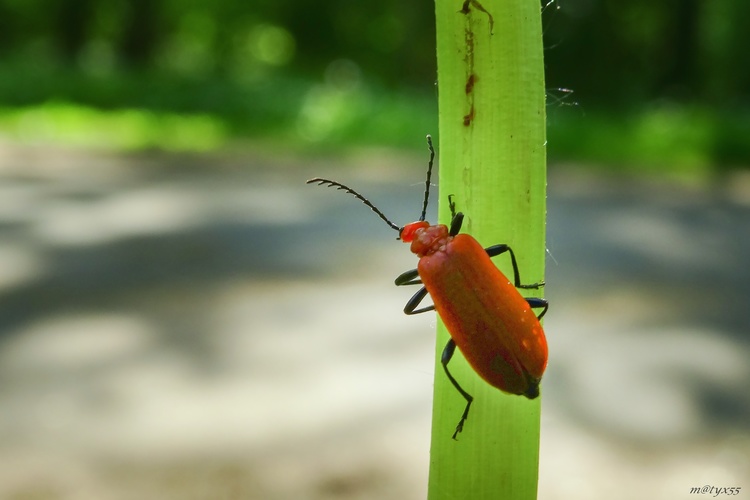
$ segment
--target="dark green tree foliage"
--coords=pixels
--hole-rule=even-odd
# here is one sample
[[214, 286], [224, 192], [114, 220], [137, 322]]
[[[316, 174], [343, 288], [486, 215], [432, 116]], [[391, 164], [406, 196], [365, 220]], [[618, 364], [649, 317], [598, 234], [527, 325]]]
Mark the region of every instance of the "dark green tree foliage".
[[[110, 69], [147, 71], [211, 79], [246, 75], [243, 65], [257, 72], [254, 63], [246, 48], [257, 27], [269, 25], [283, 29], [293, 42], [293, 56], [271, 70], [305, 78], [320, 78], [328, 64], [337, 59], [352, 60], [369, 80], [387, 86], [425, 86], [435, 81], [434, 2], [406, 2], [395, 0], [372, 2], [293, 0], [217, 0], [213, 2], [189, 0], [0, 0], [0, 51], [5, 65], [79, 69], [94, 61], [106, 61]], [[745, 62], [750, 33], [743, 25], [750, 16], [750, 3], [743, 0], [665, 0], [657, 3], [650, 0], [558, 0], [547, 7], [544, 14], [547, 86], [574, 89], [577, 101], [610, 107], [629, 106], [634, 102], [663, 97], [679, 101], [703, 101], [722, 106], [747, 105], [750, 68]]]

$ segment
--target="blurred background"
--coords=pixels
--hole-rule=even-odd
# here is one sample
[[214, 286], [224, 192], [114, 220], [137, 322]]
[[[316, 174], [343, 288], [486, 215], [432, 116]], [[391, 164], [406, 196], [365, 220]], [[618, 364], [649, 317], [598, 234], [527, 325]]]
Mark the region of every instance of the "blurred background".
[[[303, 185], [310, 176], [330, 176], [360, 189], [398, 223], [412, 220], [420, 207], [426, 158], [424, 134], [437, 135], [433, 4], [429, 2], [195, 1], [187, 0], [0, 0], [0, 499], [424, 499], [428, 469], [435, 319], [400, 313], [411, 292], [394, 288], [391, 279], [416, 263], [392, 232], [351, 198]], [[549, 168], [547, 295], [553, 305], [544, 321], [552, 354], [544, 383], [539, 499], [693, 498], [692, 487], [750, 487], [750, 268], [750, 86], [748, 2], [561, 0], [544, 6]]]

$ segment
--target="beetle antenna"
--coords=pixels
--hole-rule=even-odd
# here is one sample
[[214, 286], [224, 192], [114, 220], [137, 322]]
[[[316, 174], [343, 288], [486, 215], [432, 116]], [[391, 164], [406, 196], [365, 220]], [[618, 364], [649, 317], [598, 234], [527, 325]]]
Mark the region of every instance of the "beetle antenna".
[[419, 221], [424, 221], [426, 217], [426, 213], [428, 204], [430, 185], [431, 175], [432, 174], [433, 162], [435, 156], [435, 152], [432, 141], [431, 135], [428, 134], [426, 137], [427, 142], [430, 153], [430, 157], [428, 165], [427, 175], [425, 185], [425, 190], [422, 211]]
[[393, 229], [400, 232], [402, 228], [390, 221], [379, 209], [363, 196], [351, 188], [343, 184], [331, 180], [320, 178], [314, 178], [306, 181], [307, 184], [316, 183], [319, 185], [329, 187], [335, 187], [339, 190], [343, 190], [347, 193], [351, 194], [362, 202], [367, 206], [375, 213]]

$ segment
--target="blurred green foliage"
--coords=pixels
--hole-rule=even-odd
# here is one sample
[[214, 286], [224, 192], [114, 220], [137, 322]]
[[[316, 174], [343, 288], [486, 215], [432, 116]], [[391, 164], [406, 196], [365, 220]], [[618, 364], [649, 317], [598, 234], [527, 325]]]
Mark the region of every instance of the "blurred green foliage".
[[[124, 149], [206, 150], [243, 136], [268, 137], [290, 143], [333, 146], [368, 143], [421, 146], [420, 136], [437, 128], [433, 2], [371, 2], [295, 0], [215, 0], [0, 0], [0, 134], [25, 142], [46, 141]], [[550, 113], [549, 146], [551, 158], [656, 168], [700, 169], [747, 165], [750, 158], [750, 66], [745, 63], [750, 34], [743, 24], [750, 14], [750, 3], [740, 0], [678, 0], [617, 2], [610, 0], [545, 0], [543, 14]]]

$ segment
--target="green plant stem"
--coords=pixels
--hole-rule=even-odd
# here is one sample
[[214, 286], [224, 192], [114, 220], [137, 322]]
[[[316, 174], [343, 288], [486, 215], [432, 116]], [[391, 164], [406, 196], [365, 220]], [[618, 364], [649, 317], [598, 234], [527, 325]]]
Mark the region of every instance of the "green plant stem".
[[[522, 279], [526, 284], [543, 280], [545, 248], [546, 175], [545, 168], [545, 101], [540, 3], [535, 0], [489, 0], [475, 1], [436, 0], [438, 79], [439, 94], [440, 220], [445, 224], [450, 217], [446, 196], [453, 193], [458, 210], [466, 215], [462, 231], [472, 234], [484, 246], [500, 243], [509, 243], [516, 252]], [[455, 442], [451, 436], [465, 403], [444, 375], [438, 359], [449, 336], [441, 324], [438, 331], [429, 492], [429, 499], [507, 499], [520, 500], [536, 498], [539, 452], [540, 400], [505, 394], [487, 384], [474, 374], [459, 354], [451, 362], [452, 373], [475, 400], [463, 431]], [[506, 275], [512, 275], [509, 258], [502, 256], [494, 259]]]

